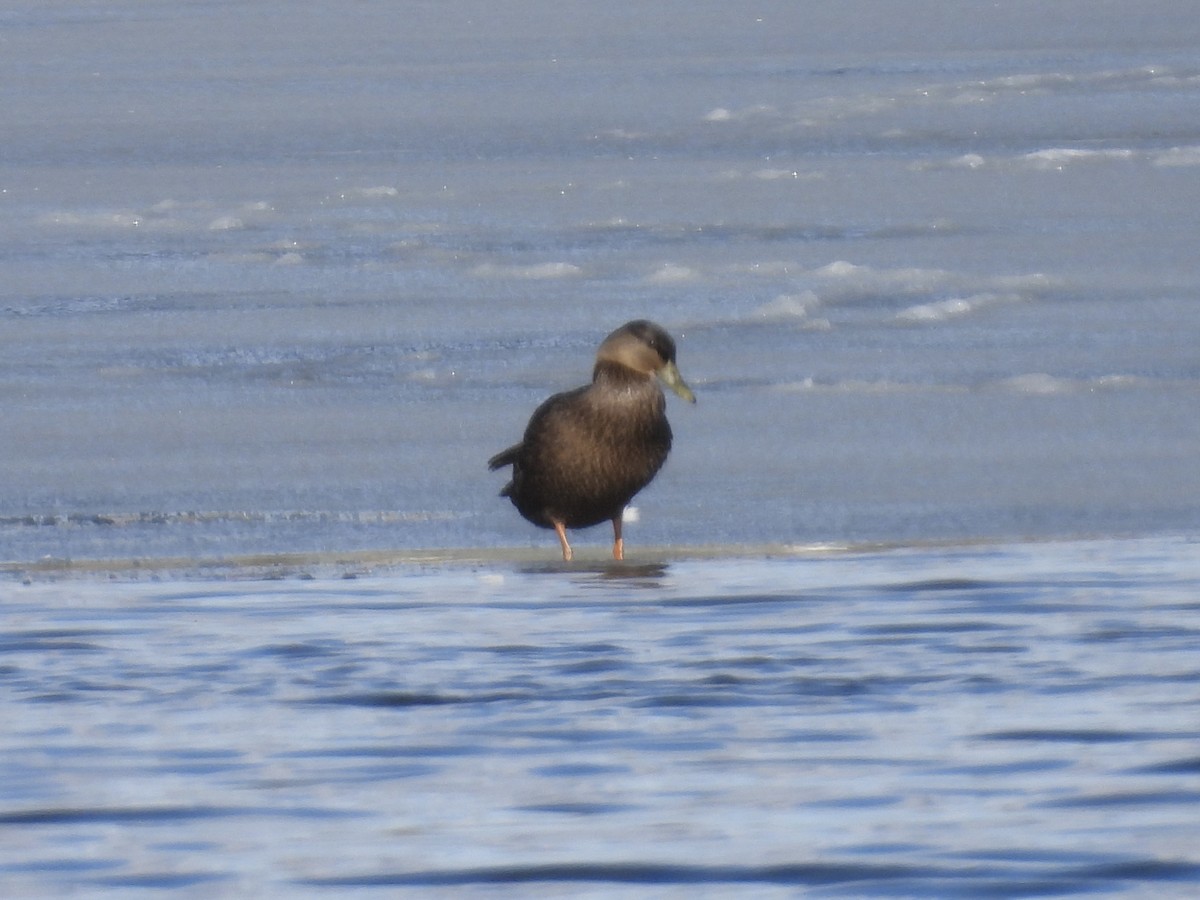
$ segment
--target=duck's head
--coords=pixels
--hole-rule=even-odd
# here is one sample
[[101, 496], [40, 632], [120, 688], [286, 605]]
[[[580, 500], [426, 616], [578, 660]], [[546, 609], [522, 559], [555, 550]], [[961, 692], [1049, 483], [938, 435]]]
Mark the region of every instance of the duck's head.
[[597, 352], [597, 362], [611, 362], [648, 376], [656, 376], [684, 400], [695, 403], [695, 396], [680, 374], [675, 361], [676, 349], [673, 339], [661, 326], [647, 320], [634, 320], [623, 325], [605, 338]]

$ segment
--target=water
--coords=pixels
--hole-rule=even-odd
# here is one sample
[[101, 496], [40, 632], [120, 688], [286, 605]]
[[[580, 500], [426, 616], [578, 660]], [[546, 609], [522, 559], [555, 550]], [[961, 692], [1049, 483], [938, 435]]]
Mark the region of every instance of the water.
[[[0, 14], [0, 659], [0, 883], [6, 896], [127, 894], [131, 886], [203, 896], [371, 894], [844, 895], [1196, 894], [1196, 537], [1200, 532], [1200, 285], [1193, 246], [1200, 227], [1200, 22], [1191, 3], [1171, 2], [730, 4], [224, 3], [8, 4]], [[559, 567], [555, 539], [516, 516], [485, 459], [514, 441], [542, 398], [585, 381], [597, 341], [636, 316], [658, 320], [673, 333], [697, 406], [668, 402], [676, 448], [624, 531], [631, 563], [611, 568], [603, 528], [572, 536], [579, 564]]]
[[1197, 665], [1200, 559], [1194, 542], [1149, 540], [814, 554], [789, 558], [660, 559], [627, 566], [491, 565], [415, 568], [346, 580], [321, 572], [278, 580], [42, 581], [8, 590], [0, 694], [0, 880], [7, 896], [127, 896], [131, 888], [165, 889], [186, 896], [697, 896], [1106, 896], [1193, 896], [1200, 885], [1200, 669]]

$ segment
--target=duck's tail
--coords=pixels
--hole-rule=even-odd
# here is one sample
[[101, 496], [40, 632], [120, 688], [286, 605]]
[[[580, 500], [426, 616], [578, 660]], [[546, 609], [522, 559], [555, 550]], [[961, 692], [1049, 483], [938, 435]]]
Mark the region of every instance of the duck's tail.
[[521, 442], [506, 449], [495, 455], [488, 460], [488, 468], [493, 471], [506, 466], [513, 465], [522, 447]]
[[[514, 465], [523, 444], [518, 443], [500, 452], [488, 460], [489, 470], [496, 470], [505, 466]], [[509, 481], [500, 491], [499, 496], [506, 497], [511, 497], [515, 482]]]

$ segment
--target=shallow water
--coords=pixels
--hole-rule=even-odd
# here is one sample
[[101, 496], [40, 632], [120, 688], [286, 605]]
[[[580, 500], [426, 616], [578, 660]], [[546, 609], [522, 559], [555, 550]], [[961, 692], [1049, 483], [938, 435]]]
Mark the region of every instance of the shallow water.
[[1200, 888], [1200, 668], [1197, 664], [1200, 558], [1194, 541], [1147, 540], [906, 549], [753, 559], [648, 558], [625, 565], [428, 565], [346, 579], [299, 569], [278, 580], [52, 580], [7, 586], [0, 660], [0, 880], [7, 896], [127, 896], [131, 888], [164, 889], [183, 896], [475, 895], [704, 896], [1193, 896]]

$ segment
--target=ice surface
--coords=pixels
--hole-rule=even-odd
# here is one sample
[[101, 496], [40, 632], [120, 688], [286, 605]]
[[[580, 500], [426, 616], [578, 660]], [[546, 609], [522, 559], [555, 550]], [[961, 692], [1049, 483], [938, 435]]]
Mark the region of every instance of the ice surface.
[[928, 539], [1195, 531], [1200, 490], [1200, 295], [1194, 247], [1200, 198], [1200, 24], [1190, 3], [939, 4], [723, 5], [452, 5], [116, 4], [93, 8], [20, 3], [1, 14], [4, 141], [0, 184], [0, 558], [172, 555], [384, 547], [490, 547], [547, 543], [500, 499], [482, 461], [515, 438], [541, 398], [587, 379], [595, 343], [620, 321], [647, 315], [673, 330], [698, 406], [670, 405], [677, 445], [626, 539], [636, 545]]

